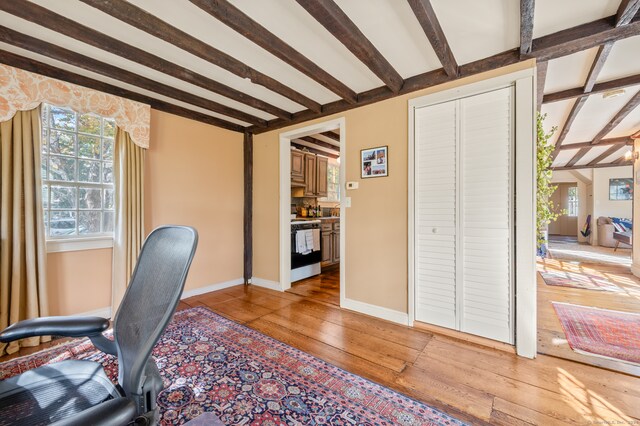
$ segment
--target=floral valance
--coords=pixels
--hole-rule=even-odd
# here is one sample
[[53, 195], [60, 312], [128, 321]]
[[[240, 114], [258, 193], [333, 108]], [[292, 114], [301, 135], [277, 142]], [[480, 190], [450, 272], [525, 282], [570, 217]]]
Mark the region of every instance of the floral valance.
[[54, 79], [2, 64], [0, 64], [0, 122], [6, 121], [12, 118], [17, 111], [33, 109], [43, 102], [72, 109], [79, 113], [93, 113], [114, 119], [117, 126], [129, 133], [135, 144], [145, 148], [149, 148], [150, 122], [150, 106], [145, 104], [101, 92], [73, 84]]

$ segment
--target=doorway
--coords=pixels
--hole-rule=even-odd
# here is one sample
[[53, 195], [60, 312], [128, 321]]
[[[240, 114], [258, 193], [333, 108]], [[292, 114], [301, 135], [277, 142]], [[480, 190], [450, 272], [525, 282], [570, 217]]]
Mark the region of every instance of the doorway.
[[345, 119], [339, 118], [283, 133], [280, 136], [280, 290], [300, 294], [341, 306], [345, 298], [346, 280], [345, 246], [346, 224], [345, 170], [346, 150]]

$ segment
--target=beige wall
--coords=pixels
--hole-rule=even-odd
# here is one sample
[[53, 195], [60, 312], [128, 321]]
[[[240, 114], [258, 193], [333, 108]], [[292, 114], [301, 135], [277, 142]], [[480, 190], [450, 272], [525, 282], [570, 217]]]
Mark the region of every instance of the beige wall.
[[[150, 148], [147, 153], [145, 168], [145, 225], [147, 233], [161, 224], [181, 224], [194, 226], [199, 232], [199, 245], [186, 285], [187, 290], [241, 278], [243, 273], [243, 170], [242, 135], [198, 122], [152, 110]], [[48, 254], [48, 281], [51, 315], [77, 314], [107, 307], [111, 300], [111, 249], [102, 249]]]
[[[413, 98], [535, 66], [533, 60], [523, 63], [424, 90], [299, 125], [254, 136], [254, 268], [253, 277], [279, 282], [279, 218], [279, 135], [284, 132], [339, 117], [345, 117], [347, 155], [346, 162], [346, 181], [356, 181], [360, 183], [358, 190], [346, 191], [346, 196], [352, 197], [352, 207], [346, 210], [346, 281], [346, 296], [351, 299], [407, 313], [407, 260], [408, 124], [408, 100]], [[388, 144], [389, 177], [360, 180], [359, 165], [360, 149]]]

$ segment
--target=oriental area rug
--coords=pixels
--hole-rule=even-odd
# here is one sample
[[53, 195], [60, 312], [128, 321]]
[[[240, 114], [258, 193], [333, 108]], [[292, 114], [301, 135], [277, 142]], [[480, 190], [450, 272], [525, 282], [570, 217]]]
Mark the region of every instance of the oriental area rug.
[[640, 365], [640, 314], [609, 310], [557, 302], [551, 302], [558, 316], [570, 346], [576, 352]]
[[[208, 413], [216, 416], [227, 425], [460, 425], [464, 423], [434, 408], [348, 372], [249, 328], [222, 317], [205, 308], [199, 307], [177, 312], [153, 352], [166, 388], [158, 395], [162, 425], [182, 424]], [[0, 364], [0, 380], [35, 367], [67, 359], [86, 359], [101, 362], [112, 381], [117, 377], [117, 359], [96, 350], [87, 339], [82, 339], [63, 344], [37, 353]]]

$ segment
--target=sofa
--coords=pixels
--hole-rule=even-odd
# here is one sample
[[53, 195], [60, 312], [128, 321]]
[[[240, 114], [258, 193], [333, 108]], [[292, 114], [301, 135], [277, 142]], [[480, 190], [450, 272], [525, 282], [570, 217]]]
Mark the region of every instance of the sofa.
[[[616, 233], [630, 232], [632, 227], [631, 221], [627, 219], [606, 217], [598, 217], [597, 224], [597, 239], [598, 245], [606, 247], [617, 247], [621, 242], [614, 237], [615, 232]], [[628, 247], [630, 246], [624, 245], [622, 247]]]

